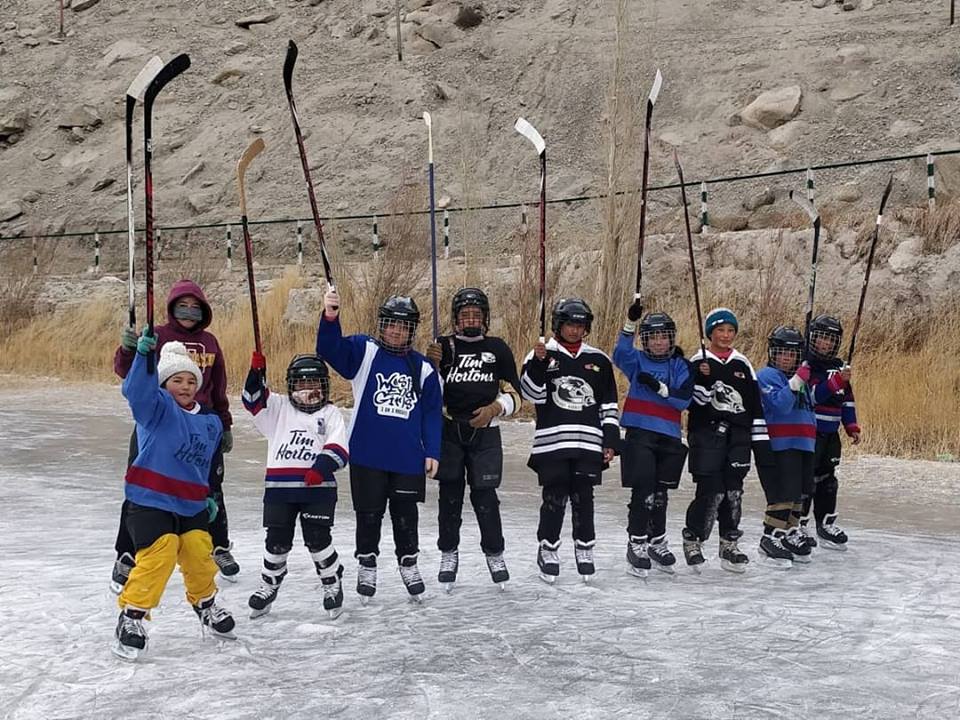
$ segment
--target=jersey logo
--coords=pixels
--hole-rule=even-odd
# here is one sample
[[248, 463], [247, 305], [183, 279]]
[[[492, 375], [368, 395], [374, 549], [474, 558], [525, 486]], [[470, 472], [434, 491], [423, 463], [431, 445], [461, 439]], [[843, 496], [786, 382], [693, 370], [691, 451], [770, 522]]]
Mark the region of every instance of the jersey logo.
[[733, 414], [745, 413], [745, 409], [742, 398], [739, 392], [735, 389], [718, 380], [713, 385], [711, 389], [711, 404], [716, 410]]
[[593, 389], [582, 377], [565, 376], [560, 378], [553, 380], [554, 390], [552, 395], [555, 405], [563, 409], [571, 411], [579, 411], [596, 404]]
[[381, 373], [376, 373], [377, 389], [374, 394], [373, 401], [379, 415], [408, 419], [416, 403], [416, 399], [413, 392], [412, 379], [409, 375], [398, 372], [393, 372], [387, 378]]
[[191, 359], [199, 368], [202, 372], [212, 367], [215, 361], [216, 357], [215, 353], [207, 352], [204, 344], [200, 342], [183, 342]]
[[490, 352], [485, 351], [481, 353], [481, 359], [483, 363], [490, 364], [496, 364], [496, 356]]
[[326, 435], [325, 428], [325, 422], [323, 418], [318, 418], [317, 421], [317, 432], [316, 430], [318, 436], [322, 437]]
[[459, 383], [492, 383], [496, 381], [494, 370], [486, 366], [495, 365], [496, 359], [492, 353], [482, 352], [479, 356], [474, 353], [464, 354], [457, 356], [457, 366], [450, 368], [444, 382], [448, 384]]
[[553, 357], [551, 357], [548, 362], [548, 364], [546, 372], [559, 371], [559, 363], [557, 359]]

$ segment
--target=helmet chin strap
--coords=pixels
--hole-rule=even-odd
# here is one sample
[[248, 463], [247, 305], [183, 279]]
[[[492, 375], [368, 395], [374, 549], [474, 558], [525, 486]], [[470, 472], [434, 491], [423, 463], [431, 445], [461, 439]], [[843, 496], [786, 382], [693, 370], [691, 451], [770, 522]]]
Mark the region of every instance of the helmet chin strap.
[[471, 326], [469, 327], [464, 327], [458, 330], [457, 334], [464, 337], [469, 338], [475, 338], [479, 337], [483, 335], [483, 327], [477, 327]]

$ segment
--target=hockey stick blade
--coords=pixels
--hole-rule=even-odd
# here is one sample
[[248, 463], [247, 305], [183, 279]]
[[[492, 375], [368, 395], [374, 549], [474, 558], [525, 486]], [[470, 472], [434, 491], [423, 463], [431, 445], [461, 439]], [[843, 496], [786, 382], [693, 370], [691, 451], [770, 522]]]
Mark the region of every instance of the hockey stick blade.
[[538, 155], [542, 155], [545, 151], [545, 141], [539, 132], [526, 120], [520, 116], [515, 123], [514, 129], [529, 140], [536, 148]]
[[893, 176], [891, 173], [883, 193], [878, 213], [876, 224], [878, 229], [882, 223], [885, 207], [892, 189]]
[[126, 96], [142, 102], [147, 88], [163, 67], [165, 66], [159, 56], [153, 56], [142, 69], [127, 89]]
[[283, 70], [283, 77], [286, 92], [288, 96], [292, 95], [292, 79], [294, 67], [298, 58], [299, 51], [295, 41], [289, 40]]
[[237, 164], [237, 171], [239, 191], [239, 197], [242, 215], [246, 217], [245, 184], [245, 174], [248, 167], [253, 160], [258, 155], [265, 149], [265, 143], [261, 138], [257, 138], [249, 145], [242, 155]]
[[432, 119], [431, 114], [427, 111], [423, 111], [423, 119], [428, 131], [428, 161], [431, 165], [433, 162], [433, 153], [432, 130]]
[[659, 67], [656, 71], [655, 78], [648, 97], [648, 101], [651, 106], [655, 104], [662, 86], [663, 78]]
[[148, 107], [152, 105], [156, 97], [168, 83], [188, 69], [191, 65], [191, 61], [188, 54], [180, 54], [167, 63], [157, 74], [149, 84], [145, 92], [143, 103]]
[[819, 214], [811, 202], [802, 194], [794, 191], [790, 191], [789, 196], [795, 203], [807, 213], [811, 221], [815, 223], [819, 220]]

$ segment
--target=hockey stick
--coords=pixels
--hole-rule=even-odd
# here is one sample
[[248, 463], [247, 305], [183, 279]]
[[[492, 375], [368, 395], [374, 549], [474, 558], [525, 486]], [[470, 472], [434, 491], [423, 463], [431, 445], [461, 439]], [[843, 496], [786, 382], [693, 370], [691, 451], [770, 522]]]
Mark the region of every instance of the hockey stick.
[[809, 347], [809, 335], [813, 314], [816, 280], [817, 263], [821, 221], [819, 213], [814, 206], [803, 194], [791, 190], [790, 198], [805, 211], [810, 218], [813, 226], [814, 233], [807, 305], [806, 310], [804, 335], [807, 347]]
[[847, 365], [851, 364], [854, 353], [857, 336], [861, 322], [875, 251], [880, 234], [885, 206], [891, 192], [893, 176], [891, 174], [882, 196], [868, 255], [864, 279], [862, 284], [858, 307], [851, 335], [847, 359]]
[[[154, 234], [152, 160], [153, 145], [152, 126], [152, 114], [154, 101], [162, 89], [172, 80], [190, 67], [190, 57], [186, 54], [180, 54], [165, 65], [150, 82], [144, 96], [144, 138], [145, 206], [146, 260], [145, 264], [146, 286], [146, 310], [149, 335], [154, 335], [154, 290], [153, 286], [154, 274]], [[147, 370], [151, 375], [154, 371], [154, 357], [152, 352], [147, 359]]]
[[432, 136], [432, 119], [429, 112], [424, 111], [422, 115], [428, 131], [428, 168], [431, 252], [432, 278], [432, 305], [433, 321], [432, 328], [434, 341], [439, 337], [438, 300], [438, 285], [437, 262], [435, 203], [435, 185]]
[[327, 252], [308, 161], [293, 94], [292, 83], [294, 67], [298, 56], [298, 46], [290, 39], [288, 46], [283, 69], [283, 76], [286, 94], [290, 111], [302, 166], [306, 182], [309, 200], [316, 230], [326, 279], [330, 290], [335, 291], [335, 285]]
[[698, 324], [698, 336], [700, 340], [701, 358], [706, 361], [705, 347], [703, 339], [703, 331], [704, 325], [701, 308], [698, 279], [695, 260], [687, 199], [682, 168], [677, 152], [674, 149], [674, 158], [680, 185], [682, 202], [684, 210], [685, 227], [696, 309]]
[[138, 101], [143, 101], [147, 87], [163, 66], [162, 60], [155, 56], [150, 59], [127, 89], [126, 98], [125, 131], [126, 154], [128, 234], [128, 314], [130, 327], [136, 331], [135, 289], [134, 285], [135, 265], [135, 216], [133, 192], [133, 126], [135, 106]]
[[248, 285], [251, 307], [255, 347], [256, 351], [262, 355], [262, 349], [253, 265], [253, 253], [252, 240], [249, 231], [245, 192], [245, 174], [248, 167], [255, 157], [265, 149], [265, 144], [261, 138], [257, 138], [245, 150], [237, 164], [237, 176], [242, 227], [244, 242]]
[[545, 336], [545, 299], [545, 243], [546, 221], [546, 147], [545, 142], [541, 135], [528, 121], [521, 117], [515, 123], [514, 129], [521, 134], [533, 144], [538, 154], [540, 162], [539, 234], [539, 291], [540, 343], [544, 342]]
[[644, 250], [648, 184], [649, 174], [649, 144], [654, 106], [659, 94], [662, 84], [662, 74], [658, 68], [648, 98], [646, 107], [644, 137], [644, 152], [641, 183], [641, 198], [639, 230], [635, 292], [634, 299], [639, 301], [642, 296], [641, 292], [642, 282], [642, 259]]

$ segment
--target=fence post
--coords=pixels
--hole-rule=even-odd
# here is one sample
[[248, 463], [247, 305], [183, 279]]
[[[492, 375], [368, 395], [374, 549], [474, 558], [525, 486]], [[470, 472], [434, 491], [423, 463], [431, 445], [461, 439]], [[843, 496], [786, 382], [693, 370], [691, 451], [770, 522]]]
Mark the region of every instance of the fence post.
[[228, 224], [226, 227], [226, 250], [227, 264], [226, 266], [228, 271], [232, 271], [232, 227]]
[[933, 155], [928, 153], [926, 158], [927, 180], [927, 191], [928, 207], [931, 211], [935, 209], [935, 168]]
[[449, 232], [449, 211], [444, 208], [443, 215], [443, 233], [444, 255], [445, 259], [449, 257], [449, 247], [450, 243]]
[[32, 262], [32, 269], [34, 274], [38, 272], [38, 261], [37, 252], [36, 235], [34, 234], [32, 238], [32, 253], [33, 257]]
[[156, 258], [156, 262], [159, 262], [162, 254], [161, 235], [161, 231], [159, 227], [155, 229], [155, 238]]
[[709, 232], [708, 200], [708, 194], [706, 182], [701, 182], [700, 190], [701, 212], [701, 232]]
[[101, 252], [101, 246], [99, 234], [96, 230], [94, 236], [94, 272], [98, 274], [100, 270]]
[[520, 232], [525, 235], [528, 231], [527, 216], [527, 209], [525, 204], [521, 204], [521, 217]]
[[814, 189], [815, 185], [814, 180], [814, 174], [812, 169], [807, 169], [806, 174], [806, 193], [808, 201], [812, 204], [814, 201]]
[[64, 19], [64, 0], [59, 0], [59, 37], [62, 38], [65, 36]]
[[303, 221], [298, 219], [296, 233], [297, 243], [297, 257], [298, 267], [302, 269], [303, 265]]
[[374, 215], [373, 220], [373, 250], [376, 259], [379, 255], [379, 251], [381, 246], [380, 241], [378, 230], [378, 219], [376, 215]]

